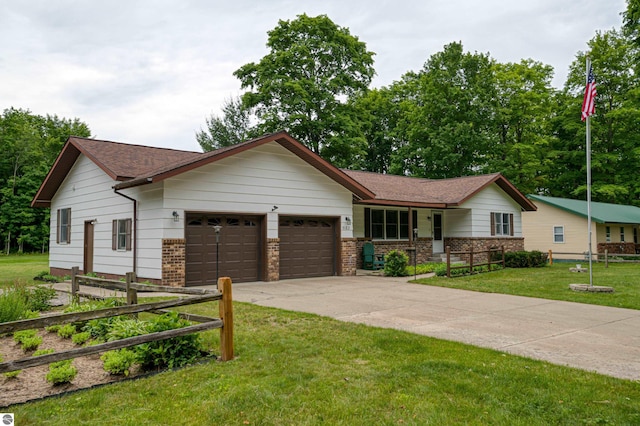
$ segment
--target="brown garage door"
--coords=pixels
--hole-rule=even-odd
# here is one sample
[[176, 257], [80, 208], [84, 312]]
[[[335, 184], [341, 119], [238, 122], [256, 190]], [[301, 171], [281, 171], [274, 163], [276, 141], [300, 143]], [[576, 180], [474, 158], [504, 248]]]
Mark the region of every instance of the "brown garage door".
[[260, 279], [261, 218], [257, 216], [223, 215], [204, 214], [187, 214], [186, 239], [186, 286], [207, 285], [213, 285], [216, 281], [216, 236], [213, 226], [218, 225], [222, 226], [219, 243], [219, 276], [230, 276], [233, 282], [241, 282], [256, 281]]
[[279, 224], [280, 252], [280, 279], [326, 276], [335, 275], [336, 269], [336, 231], [333, 219], [321, 218], [281, 217]]

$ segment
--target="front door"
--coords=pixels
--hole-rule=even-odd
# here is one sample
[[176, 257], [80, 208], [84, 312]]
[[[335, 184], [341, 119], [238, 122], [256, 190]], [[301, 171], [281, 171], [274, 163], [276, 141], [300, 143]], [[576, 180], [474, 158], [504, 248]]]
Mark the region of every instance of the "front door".
[[432, 212], [432, 222], [433, 230], [432, 228], [433, 236], [433, 253], [444, 253], [443, 230], [443, 221], [442, 212]]
[[83, 273], [86, 274], [93, 271], [93, 264], [94, 236], [94, 226], [93, 221], [86, 221], [84, 224], [84, 252], [83, 269]]

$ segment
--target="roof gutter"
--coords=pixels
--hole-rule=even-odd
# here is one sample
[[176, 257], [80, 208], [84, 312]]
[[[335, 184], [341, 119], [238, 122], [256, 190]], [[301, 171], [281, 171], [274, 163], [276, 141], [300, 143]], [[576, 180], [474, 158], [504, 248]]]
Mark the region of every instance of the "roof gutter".
[[133, 261], [133, 271], [137, 276], [137, 214], [137, 200], [131, 197], [126, 195], [119, 192], [118, 191], [117, 185], [113, 187], [114, 189], [114, 193], [127, 199], [133, 202], [133, 242], [132, 246], [133, 256], [132, 263]]

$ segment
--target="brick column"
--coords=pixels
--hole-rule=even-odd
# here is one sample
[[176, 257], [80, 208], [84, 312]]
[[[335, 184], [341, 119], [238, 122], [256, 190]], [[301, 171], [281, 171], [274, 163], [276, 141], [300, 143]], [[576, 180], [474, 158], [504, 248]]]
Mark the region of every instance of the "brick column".
[[341, 270], [339, 271], [339, 275], [344, 276], [352, 276], [356, 275], [357, 259], [357, 238], [343, 238], [341, 241]]
[[184, 239], [162, 239], [162, 285], [180, 287], [185, 287], [186, 240]]
[[267, 276], [265, 281], [279, 281], [279, 262], [280, 258], [279, 247], [280, 238], [267, 238], [267, 254]]

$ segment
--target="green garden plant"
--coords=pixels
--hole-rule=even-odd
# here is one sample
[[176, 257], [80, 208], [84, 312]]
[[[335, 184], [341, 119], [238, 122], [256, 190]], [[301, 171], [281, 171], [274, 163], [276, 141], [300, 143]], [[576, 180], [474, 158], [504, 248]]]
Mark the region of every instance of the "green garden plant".
[[131, 366], [136, 362], [137, 358], [135, 350], [125, 348], [120, 350], [110, 351], [105, 353], [100, 357], [103, 362], [103, 369], [113, 375], [122, 375], [127, 376], [129, 375]]
[[59, 337], [66, 338], [71, 338], [76, 332], [76, 326], [72, 324], [65, 324], [60, 327], [57, 333]]
[[85, 343], [91, 338], [91, 334], [88, 332], [81, 332], [72, 335], [72, 342], [77, 345], [81, 345]]
[[21, 344], [22, 342], [21, 348], [24, 352], [35, 351], [42, 343], [43, 339], [41, 336], [37, 335], [35, 336], [29, 337], [22, 339]]
[[404, 252], [399, 250], [391, 250], [385, 257], [385, 263], [384, 272], [386, 276], [394, 276], [392, 277], [405, 276], [406, 274], [406, 270], [409, 259], [408, 255]]
[[71, 382], [77, 374], [77, 370], [72, 364], [72, 360], [66, 360], [53, 363], [49, 365], [49, 371], [46, 376], [46, 380], [54, 385], [59, 385]]
[[17, 343], [21, 343], [21, 344], [27, 339], [35, 337], [37, 334], [37, 330], [33, 329], [29, 329], [27, 330], [23, 330], [17, 331], [13, 333], [13, 338]]

